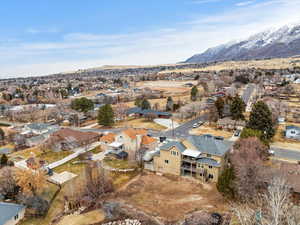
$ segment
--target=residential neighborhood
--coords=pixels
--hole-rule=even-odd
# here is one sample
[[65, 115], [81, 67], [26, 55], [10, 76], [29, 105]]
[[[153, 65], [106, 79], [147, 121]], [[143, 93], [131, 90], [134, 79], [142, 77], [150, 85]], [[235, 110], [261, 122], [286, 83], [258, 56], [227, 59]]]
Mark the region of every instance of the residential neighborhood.
[[299, 20], [300, 0], [241, 0], [237, 1], [203, 0], [100, 1], [95, 0], [81, 1], [10, 1], [1, 1], [0, 76], [0, 225], [300, 225], [300, 24]]

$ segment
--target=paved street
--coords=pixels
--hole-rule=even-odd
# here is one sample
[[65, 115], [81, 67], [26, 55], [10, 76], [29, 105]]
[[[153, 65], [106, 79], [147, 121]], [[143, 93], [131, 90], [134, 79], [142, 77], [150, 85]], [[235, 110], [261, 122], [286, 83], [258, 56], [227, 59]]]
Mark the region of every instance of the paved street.
[[300, 151], [288, 149], [277, 148], [275, 147], [271, 147], [271, 150], [274, 151], [274, 156], [273, 156], [274, 158], [283, 159], [294, 161], [300, 161]]
[[184, 138], [188, 136], [189, 136], [189, 130], [194, 126], [192, 125], [201, 121], [206, 121], [207, 119], [207, 115], [202, 115], [202, 116], [187, 122], [172, 130], [158, 132], [156, 131], [149, 131], [149, 134], [156, 137], [161, 137], [176, 138], [181, 137], [179, 138]]

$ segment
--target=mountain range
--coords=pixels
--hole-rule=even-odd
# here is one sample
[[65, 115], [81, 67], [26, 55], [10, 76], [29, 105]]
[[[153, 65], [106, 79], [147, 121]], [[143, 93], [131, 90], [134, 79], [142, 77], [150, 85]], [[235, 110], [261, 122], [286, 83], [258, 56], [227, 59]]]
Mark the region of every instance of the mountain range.
[[300, 23], [296, 24], [286, 25], [276, 29], [270, 29], [263, 32], [258, 33], [244, 40], [239, 41], [235, 41], [215, 47], [211, 48], [200, 54], [195, 55], [185, 61], [187, 63], [200, 63], [220, 61], [241, 60], [261, 59], [274, 58], [282, 58], [295, 56], [300, 54]]

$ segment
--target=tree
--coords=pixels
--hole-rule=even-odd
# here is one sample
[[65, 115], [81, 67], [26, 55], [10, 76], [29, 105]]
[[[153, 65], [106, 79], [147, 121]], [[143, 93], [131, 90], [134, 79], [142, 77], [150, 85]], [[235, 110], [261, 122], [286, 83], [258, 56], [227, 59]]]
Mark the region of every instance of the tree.
[[6, 154], [2, 154], [0, 161], [0, 165], [1, 167], [6, 166], [8, 162], [8, 158], [7, 158]]
[[174, 109], [174, 103], [172, 97], [168, 96], [170, 97], [167, 98], [166, 111], [173, 111]]
[[223, 98], [220, 97], [219, 96], [215, 102], [215, 106], [218, 112], [219, 117], [221, 118], [223, 117], [224, 105], [225, 104]]
[[215, 106], [213, 104], [212, 106], [208, 108], [208, 119], [209, 123], [216, 122], [218, 121], [219, 117], [218, 111], [217, 110]]
[[151, 109], [151, 106], [148, 100], [144, 98], [141, 103], [141, 107], [143, 110], [147, 109]]
[[6, 198], [14, 199], [17, 195], [19, 191], [19, 188], [16, 182], [15, 177], [14, 168], [12, 167], [5, 167], [0, 170], [0, 195], [2, 195]]
[[254, 105], [252, 110], [250, 114], [250, 118], [247, 124], [247, 128], [251, 128], [252, 129], [261, 131], [264, 139], [269, 140], [274, 136], [275, 132], [275, 130], [273, 126], [272, 118], [272, 114], [268, 107], [264, 102], [260, 101]]
[[191, 99], [192, 101], [196, 101], [198, 96], [198, 90], [197, 86], [193, 86], [191, 90]]
[[22, 192], [26, 194], [26, 195], [37, 196], [43, 189], [46, 183], [46, 178], [44, 172], [38, 169], [34, 171], [34, 172], [30, 170], [20, 170], [16, 171], [16, 177], [17, 185], [21, 187]]
[[234, 185], [234, 180], [235, 178], [234, 169], [231, 164], [227, 165], [225, 167], [218, 178], [217, 187], [218, 191], [224, 195], [226, 197], [230, 199], [234, 198], [234, 192], [235, 194]]
[[287, 182], [282, 176], [278, 174], [271, 178], [263, 195], [261, 196], [255, 195], [254, 198], [255, 199], [254, 203], [248, 204], [234, 204], [232, 211], [237, 220], [238, 224], [245, 225], [254, 225], [258, 224], [265, 225], [296, 225], [300, 224], [300, 218], [299, 209], [292, 202], [290, 196], [290, 188]]
[[231, 104], [230, 105], [230, 114], [231, 112], [232, 119], [237, 120], [244, 120], [244, 115], [242, 114], [246, 111], [245, 110], [246, 107], [244, 102], [237, 94], [232, 100]]
[[86, 113], [87, 112], [93, 109], [94, 108], [94, 104], [93, 101], [88, 99], [84, 97], [76, 99], [71, 102], [71, 108], [77, 111], [84, 112]]
[[99, 108], [98, 115], [98, 124], [105, 126], [112, 126], [114, 123], [114, 112], [110, 104], [107, 104]]
[[1, 127], [0, 130], [0, 141], [2, 141], [3, 142], [5, 138], [5, 133]]
[[253, 137], [253, 138], [242, 139], [237, 142], [234, 146], [233, 151], [230, 156], [230, 161], [233, 165], [236, 179], [235, 180], [235, 194], [239, 199], [244, 201], [253, 200], [253, 196], [257, 194], [259, 189], [264, 186], [264, 182], [263, 175], [264, 166], [263, 161], [266, 150], [266, 148], [258, 139]]
[[141, 107], [142, 99], [138, 98], [136, 98], [134, 104], [135, 106], [140, 107]]

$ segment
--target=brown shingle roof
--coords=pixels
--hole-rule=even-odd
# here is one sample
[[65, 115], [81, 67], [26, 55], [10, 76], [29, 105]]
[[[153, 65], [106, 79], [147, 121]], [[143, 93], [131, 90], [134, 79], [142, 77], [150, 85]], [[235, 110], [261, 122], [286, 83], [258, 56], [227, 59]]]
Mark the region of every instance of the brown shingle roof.
[[108, 133], [108, 134], [101, 137], [100, 140], [100, 141], [105, 142], [111, 143], [115, 141], [115, 136], [117, 136], [113, 133]]
[[68, 128], [63, 128], [56, 132], [55, 132], [51, 135], [54, 139], [55, 141], [59, 141], [67, 139], [74, 139], [78, 142], [83, 142], [88, 141], [95, 138], [95, 139], [100, 136], [98, 133], [90, 132], [84, 132], [75, 130]]
[[152, 144], [152, 143], [156, 142], [156, 139], [152, 137], [150, 137], [146, 135], [144, 135], [143, 137], [142, 135], [142, 140], [141, 144], [144, 145]]

